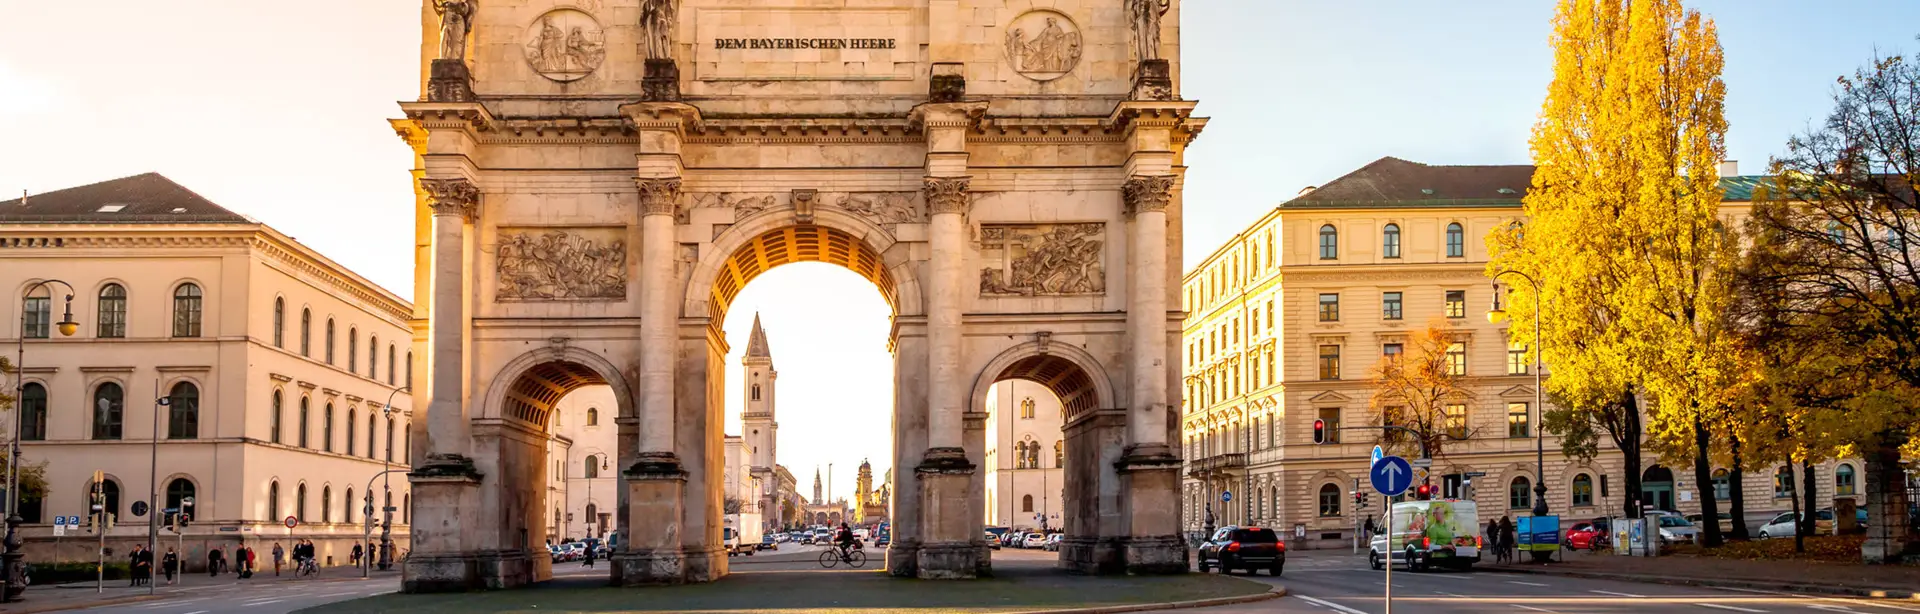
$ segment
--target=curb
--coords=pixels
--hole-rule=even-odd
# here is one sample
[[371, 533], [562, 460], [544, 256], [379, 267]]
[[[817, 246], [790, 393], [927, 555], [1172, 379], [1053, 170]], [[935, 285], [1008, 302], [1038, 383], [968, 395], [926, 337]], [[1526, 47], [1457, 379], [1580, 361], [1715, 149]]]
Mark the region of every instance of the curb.
[[136, 596], [119, 597], [81, 603], [50, 604], [29, 604], [19, 609], [0, 607], [0, 614], [31, 614], [97, 607], [129, 604], [164, 599], [166, 595], [138, 595]]
[[1118, 614], [1122, 613], [1203, 608], [1265, 601], [1287, 596], [1290, 592], [1284, 585], [1274, 585], [1266, 592], [1239, 596], [1171, 602], [1134, 604], [1111, 606], [1038, 610], [1012, 612], [1007, 614]]
[[1920, 591], [1872, 589], [1816, 584], [1787, 583], [1728, 579], [1675, 577], [1643, 575], [1517, 567], [1482, 568], [1482, 569], [1525, 574], [1552, 575], [1642, 583], [1723, 588], [1777, 592], [1794, 592], [1895, 600], [1920, 601]]

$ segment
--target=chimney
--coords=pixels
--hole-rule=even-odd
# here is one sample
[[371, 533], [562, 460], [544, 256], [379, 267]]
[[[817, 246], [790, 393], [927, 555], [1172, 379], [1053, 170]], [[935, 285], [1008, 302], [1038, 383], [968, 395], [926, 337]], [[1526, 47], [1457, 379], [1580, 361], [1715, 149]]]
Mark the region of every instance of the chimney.
[[1725, 160], [1718, 165], [1718, 174], [1722, 177], [1730, 177], [1739, 175], [1738, 164], [1737, 160]]

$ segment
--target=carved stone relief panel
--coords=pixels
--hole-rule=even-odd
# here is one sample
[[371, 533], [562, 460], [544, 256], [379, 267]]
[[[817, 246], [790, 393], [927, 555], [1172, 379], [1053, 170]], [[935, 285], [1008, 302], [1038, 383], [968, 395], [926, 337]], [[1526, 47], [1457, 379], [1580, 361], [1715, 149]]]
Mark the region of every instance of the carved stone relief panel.
[[1083, 46], [1079, 27], [1063, 13], [1046, 9], [1036, 9], [1022, 14], [1010, 22], [1006, 30], [1005, 41], [1007, 60], [1015, 72], [1038, 81], [1049, 81], [1065, 75], [1076, 66], [1081, 57]]
[[689, 211], [693, 209], [710, 208], [729, 208], [735, 210], [734, 221], [739, 221], [755, 213], [775, 206], [790, 195], [782, 193], [683, 192], [682, 201], [676, 212], [676, 221], [683, 224], [689, 222]]
[[604, 38], [601, 27], [593, 17], [582, 11], [570, 8], [561, 8], [547, 12], [530, 24], [524, 37], [524, 55], [534, 71], [552, 80], [563, 82], [575, 81], [590, 74], [599, 67], [605, 57]]
[[897, 192], [823, 193], [820, 200], [862, 217], [878, 225], [889, 226], [904, 223], [923, 223], [927, 221], [923, 194], [918, 191]]
[[625, 227], [581, 227], [577, 228], [501, 228], [495, 251], [496, 275], [496, 300], [502, 302], [556, 300], [618, 300], [626, 298], [628, 270]]
[[983, 224], [980, 229], [981, 255], [988, 266], [981, 269], [979, 286], [982, 296], [1091, 295], [1105, 293], [1104, 257], [1105, 253], [1105, 223], [1037, 224]]

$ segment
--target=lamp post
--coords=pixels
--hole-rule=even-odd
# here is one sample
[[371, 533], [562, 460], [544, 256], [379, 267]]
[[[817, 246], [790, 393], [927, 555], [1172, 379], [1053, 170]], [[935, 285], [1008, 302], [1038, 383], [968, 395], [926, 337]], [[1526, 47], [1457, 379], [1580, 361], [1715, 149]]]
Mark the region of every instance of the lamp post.
[[[582, 451], [590, 451], [598, 453], [590, 455], [599, 459], [598, 472], [585, 477], [587, 484], [587, 493], [585, 505], [593, 505], [592, 492], [593, 483], [598, 477], [600, 473], [606, 472], [609, 468], [606, 458], [606, 452], [596, 447]], [[587, 520], [588, 539], [599, 537], [595, 534], [595, 528], [598, 523], [598, 510], [596, 505], [595, 514], [590, 514]]]
[[[159, 493], [157, 479], [157, 455], [159, 436], [159, 415], [166, 408], [170, 406], [170, 398], [165, 396], [158, 396], [158, 380], [155, 384], [155, 392], [156, 396], [154, 414], [152, 440], [150, 447], [150, 491], [149, 502], [159, 502]], [[157, 544], [159, 525], [159, 513], [157, 509], [149, 511], [149, 534], [148, 551], [151, 552], [157, 549]], [[149, 594], [155, 594], [156, 589], [149, 581]]]
[[[18, 407], [14, 413], [12, 435], [7, 462], [6, 503], [6, 530], [4, 540], [4, 551], [0, 555], [5, 567], [5, 588], [0, 593], [0, 601], [15, 601], [25, 592], [25, 571], [23, 541], [16, 528], [25, 520], [19, 515], [19, 488], [20, 442], [22, 434], [24, 407]], [[63, 318], [56, 326], [61, 335], [69, 337], [77, 332], [78, 324], [72, 317], [71, 304], [75, 290], [72, 285], [60, 280], [49, 279], [38, 282], [27, 288], [23, 296], [22, 305], [37, 292], [51, 284], [58, 284], [67, 288]], [[14, 366], [16, 377], [16, 389], [14, 397], [17, 403], [24, 399], [24, 350], [28, 332], [28, 318], [33, 312], [23, 308], [17, 342], [16, 360]]]
[[1494, 274], [1494, 308], [1488, 312], [1489, 321], [1496, 323], [1506, 315], [1500, 304], [1498, 279], [1505, 275], [1514, 275], [1526, 280], [1533, 290], [1534, 308], [1534, 346], [1532, 350], [1535, 357], [1534, 371], [1536, 399], [1534, 406], [1535, 414], [1538, 420], [1529, 426], [1533, 429], [1536, 442], [1536, 483], [1534, 489], [1534, 504], [1531, 511], [1534, 516], [1545, 516], [1550, 511], [1545, 497], [1547, 490], [1544, 469], [1544, 441], [1543, 436], [1544, 414], [1542, 375], [1543, 340], [1540, 325], [1541, 297], [1540, 286], [1534, 278], [1520, 271], [1509, 270]]
[[[390, 475], [398, 471], [390, 467], [382, 473], [383, 483], [383, 490], [381, 542], [378, 567], [383, 571], [389, 570], [391, 566], [391, 524], [393, 509], [391, 502]], [[398, 393], [404, 391], [410, 392], [410, 386], [403, 386], [390, 392], [389, 398], [384, 405], [382, 412], [389, 422], [389, 434], [391, 431], [392, 415], [396, 411], [391, 403]], [[387, 443], [387, 462], [390, 466], [393, 443], [391, 433]], [[371, 483], [366, 489], [371, 500]], [[370, 509], [367, 517], [371, 518]]]

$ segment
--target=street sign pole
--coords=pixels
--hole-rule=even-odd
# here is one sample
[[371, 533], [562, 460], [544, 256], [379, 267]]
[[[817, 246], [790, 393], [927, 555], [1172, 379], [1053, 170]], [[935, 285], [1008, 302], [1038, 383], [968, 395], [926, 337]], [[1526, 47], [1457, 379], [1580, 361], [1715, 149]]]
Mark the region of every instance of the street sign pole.
[[1392, 551], [1393, 521], [1391, 503], [1387, 503], [1385, 517], [1386, 536], [1388, 536], [1387, 545], [1384, 553], [1385, 585], [1384, 614], [1391, 614], [1392, 599], [1391, 594], [1391, 574], [1393, 566], [1391, 557]]
[[[1405, 491], [1413, 482], [1413, 470], [1407, 461], [1397, 456], [1384, 456], [1373, 463], [1370, 469], [1370, 482], [1374, 489], [1386, 497], [1386, 534], [1388, 538], [1386, 552], [1384, 552], [1384, 567], [1386, 572], [1385, 591], [1385, 614], [1391, 614], [1391, 573], [1393, 566], [1391, 555], [1393, 550], [1392, 536], [1394, 535], [1391, 498]], [[1412, 562], [1409, 557], [1408, 563], [1411, 568]]]

